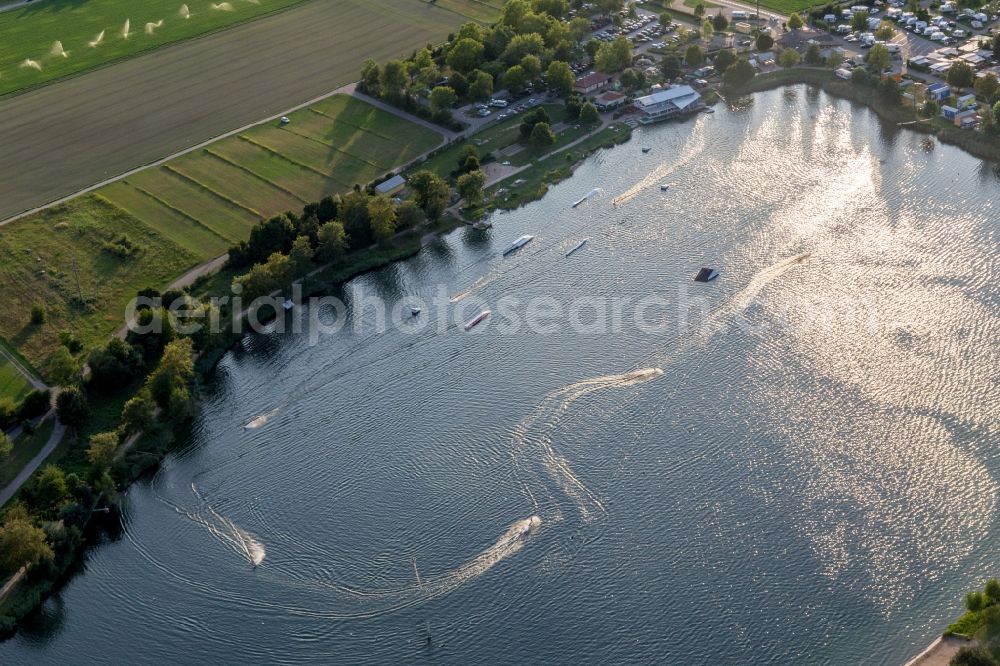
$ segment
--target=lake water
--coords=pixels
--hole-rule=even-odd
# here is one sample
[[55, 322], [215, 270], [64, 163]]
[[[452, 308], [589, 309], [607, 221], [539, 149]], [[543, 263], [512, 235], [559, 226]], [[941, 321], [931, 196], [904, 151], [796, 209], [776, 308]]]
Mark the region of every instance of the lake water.
[[[348, 325], [310, 345], [307, 334], [273, 332], [250, 336], [218, 365], [187, 445], [126, 494], [121, 534], [89, 551], [84, 568], [0, 652], [3, 664], [111, 663], [756, 664], [899, 664], [920, 650], [960, 612], [963, 594], [997, 572], [997, 494], [1000, 475], [1000, 181], [993, 166], [880, 121], [866, 110], [802, 86], [762, 94], [715, 114], [638, 130], [630, 143], [596, 155], [541, 201], [495, 218], [491, 231], [459, 230], [409, 260], [357, 279], [345, 291]], [[420, 317], [380, 333], [376, 308], [361, 303], [376, 296], [393, 304], [426, 303]], [[517, 254], [501, 258], [501, 250], [523, 233], [537, 237]], [[460, 324], [487, 306], [495, 314], [468, 334]], [[690, 278], [703, 265], [720, 269], [719, 279], [702, 285]], [[457, 299], [446, 312], [432, 304], [437, 293]], [[600, 192], [575, 209], [570, 205], [595, 187]], [[568, 258], [563, 254], [585, 237], [589, 244]]]

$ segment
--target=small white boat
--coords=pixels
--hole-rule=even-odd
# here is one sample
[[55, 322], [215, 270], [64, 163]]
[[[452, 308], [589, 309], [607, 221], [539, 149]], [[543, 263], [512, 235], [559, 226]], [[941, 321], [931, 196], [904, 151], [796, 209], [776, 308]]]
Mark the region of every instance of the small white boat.
[[646, 146], [648, 147], [643, 147], [642, 150], [643, 153], [648, 153], [651, 151], [651, 147], [650, 147]]
[[412, 316], [416, 316], [420, 314], [422, 310], [418, 307], [411, 307], [411, 314]]
[[291, 310], [294, 306], [294, 301], [290, 298], [289, 298], [284, 301], [283, 306], [283, 307], [286, 311]]
[[572, 248], [565, 253], [565, 255], [567, 258], [585, 246], [589, 239], [585, 238]]
[[480, 323], [484, 320], [491, 314], [491, 310], [488, 309], [483, 311], [470, 320], [464, 325], [464, 328], [467, 332]]
[[503, 255], [505, 256], [512, 253], [516, 251], [534, 239], [534, 236], [530, 235], [524, 235], [519, 238], [510, 246], [505, 250], [504, 249]]
[[712, 107], [705, 107], [703, 110], [704, 113], [715, 113], [715, 109]]
[[660, 190], [662, 191], [666, 191], [669, 190], [670, 185], [668, 184], [661, 184], [660, 186]]

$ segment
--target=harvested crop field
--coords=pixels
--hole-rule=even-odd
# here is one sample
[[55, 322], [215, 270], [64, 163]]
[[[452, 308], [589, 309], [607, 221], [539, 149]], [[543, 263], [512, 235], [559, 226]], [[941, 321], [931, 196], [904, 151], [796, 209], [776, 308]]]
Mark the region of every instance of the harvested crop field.
[[[64, 204], [28, 216], [0, 228], [0, 253], [9, 258], [0, 267], [0, 288], [14, 294], [0, 318], [0, 334], [18, 348], [38, 367], [43, 368], [61, 330], [72, 329], [86, 345], [94, 345], [120, 326], [127, 300], [146, 286], [162, 287], [190, 268], [225, 253], [229, 246], [248, 237], [251, 227], [263, 218], [289, 210], [294, 212], [330, 193], [344, 192], [357, 183], [364, 184], [439, 145], [443, 136], [352, 97], [338, 95], [292, 114], [287, 125], [270, 121], [156, 167], [147, 169]], [[36, 302], [45, 303], [50, 320], [42, 326], [29, 325], [30, 308]], [[110, 248], [123, 234], [138, 248], [133, 256], [119, 257]], [[335, 135], [336, 145], [323, 142]]]
[[363, 60], [369, 57], [379, 61], [410, 54], [416, 47], [438, 42], [468, 18], [461, 14], [416, 0], [343, 0], [337, 3], [315, 0], [260, 19], [124, 61], [17, 96], [0, 101], [0, 220], [71, 194], [89, 186], [329, 92], [356, 79]]

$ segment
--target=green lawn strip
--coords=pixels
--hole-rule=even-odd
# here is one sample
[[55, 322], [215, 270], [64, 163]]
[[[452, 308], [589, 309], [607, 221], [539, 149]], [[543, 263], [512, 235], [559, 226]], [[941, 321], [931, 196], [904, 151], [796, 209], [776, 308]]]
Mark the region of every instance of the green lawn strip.
[[258, 212], [264, 218], [290, 210], [300, 210], [305, 202], [273, 186], [268, 183], [203, 152], [198, 152], [187, 155], [170, 163], [170, 168], [229, 200], [237, 203], [249, 210]]
[[250, 177], [253, 181], [263, 185], [268, 189], [275, 189], [281, 192], [288, 197], [302, 204], [308, 203], [315, 200], [302, 197], [291, 190], [263, 177], [250, 169], [206, 148], [203, 151], [202, 155], [206, 158], [206, 162], [216, 161], [229, 168], [238, 170]]
[[[189, 2], [190, 18], [181, 18], [182, 0], [95, 0], [87, 2], [76, 0], [45, 0], [34, 2], [22, 8], [0, 13], [0, 33], [3, 37], [3, 48], [0, 52], [0, 94], [40, 85], [65, 76], [82, 72], [107, 63], [279, 11], [300, 3], [305, 0], [265, 0], [259, 3], [230, 0], [233, 11], [213, 10], [210, 2]], [[35, 61], [41, 69], [24, 66], [25, 59]], [[128, 38], [122, 37], [126, 19], [130, 22]], [[58, 40], [67, 56], [58, 53], [55, 44]], [[103, 31], [103, 38], [98, 45], [90, 46]]]
[[224, 253], [230, 245], [229, 241], [216, 233], [198, 220], [178, 209], [172, 207], [152, 195], [125, 182], [120, 181], [100, 189], [95, 195], [126, 211], [149, 226], [158, 231], [173, 242], [203, 259], [207, 259]]
[[129, 177], [128, 182], [166, 202], [171, 206], [200, 221], [206, 226], [231, 242], [237, 241], [247, 237], [250, 229], [261, 217], [242, 207], [229, 204], [224, 198], [161, 167], [144, 171]]
[[333, 180], [244, 140], [235, 137], [212, 145], [207, 150], [223, 159], [227, 160], [288, 191], [308, 201], [317, 201], [327, 194], [341, 191], [342, 187]]
[[28, 381], [21, 373], [14, 364], [9, 361], [5, 356], [0, 355], [0, 398], [8, 398], [16, 403], [29, 393], [32, 387]]
[[0, 468], [0, 487], [5, 486], [11, 482], [16, 476], [41, 450], [47, 442], [55, 425], [55, 420], [50, 418], [40, 424], [32, 435], [23, 434], [13, 443], [14, 447], [10, 457], [4, 460]]
[[286, 129], [300, 135], [317, 141], [365, 161], [382, 170], [390, 169], [396, 165], [423, 151], [413, 152], [406, 143], [385, 138], [380, 135], [371, 133], [344, 122], [332, 122], [324, 115], [311, 113], [294, 120]]
[[309, 171], [322, 178], [331, 180], [338, 184], [342, 189], [350, 189], [352, 185], [341, 179], [335, 174], [325, 172], [322, 166], [315, 166], [299, 159], [299, 156], [293, 156], [282, 152], [272, 147], [259, 142], [247, 135], [239, 135], [239, 139], [260, 149], [268, 153], [277, 159], [285, 161], [292, 165], [296, 166]]
[[313, 169], [320, 174], [329, 174], [341, 183], [347, 183], [351, 186], [356, 183], [365, 184], [375, 176], [381, 174], [382, 170], [362, 160], [315, 141], [290, 132], [276, 130], [272, 131], [250, 131], [246, 136], [257, 144], [269, 149], [298, 163]]
[[[58, 344], [58, 332], [68, 329], [87, 346], [99, 345], [122, 323], [125, 303], [139, 290], [148, 286], [162, 286], [200, 262], [200, 258], [126, 212], [93, 195], [87, 195], [7, 225], [0, 230], [0, 253], [6, 258], [0, 264], [0, 282], [7, 302], [0, 312], [0, 335], [19, 350], [36, 368], [43, 369], [49, 356]], [[141, 249], [139, 253], [127, 259], [122, 259], [103, 250], [103, 246], [124, 234]], [[42, 325], [29, 324], [29, 312], [35, 303], [44, 304], [48, 320]]]

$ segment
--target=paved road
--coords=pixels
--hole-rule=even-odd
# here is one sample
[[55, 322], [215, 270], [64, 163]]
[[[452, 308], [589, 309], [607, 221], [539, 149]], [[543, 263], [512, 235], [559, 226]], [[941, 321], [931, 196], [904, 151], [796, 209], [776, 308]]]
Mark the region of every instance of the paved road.
[[[20, 488], [53, 451], [62, 439], [65, 433], [65, 426], [57, 422], [48, 441], [42, 449], [18, 474], [8, 485], [0, 490], [0, 507], [15, 495]], [[56, 418], [53, 410], [45, 418]]]
[[[370, 57], [379, 61], [409, 53], [417, 46], [440, 41], [463, 20], [459, 15], [424, 4], [414, 11], [414, 0], [318, 0], [234, 28], [166, 48], [24, 94], [0, 100], [0, 220], [34, 208], [238, 127], [257, 121], [355, 80], [363, 59]], [[344, 25], [363, 25], [362, 29], [344, 31]]]

